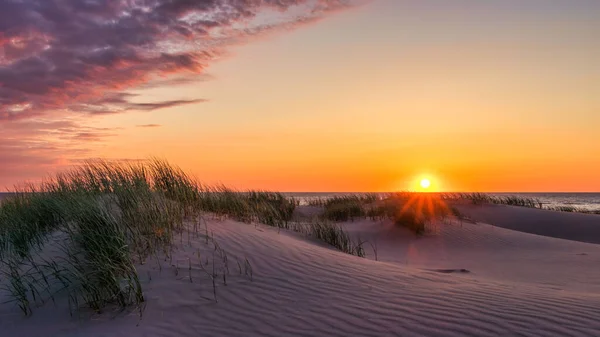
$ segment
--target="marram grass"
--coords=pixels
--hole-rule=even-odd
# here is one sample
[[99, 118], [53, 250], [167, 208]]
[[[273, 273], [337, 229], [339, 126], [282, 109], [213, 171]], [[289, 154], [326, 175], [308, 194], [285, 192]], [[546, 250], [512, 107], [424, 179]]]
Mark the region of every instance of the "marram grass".
[[534, 208], [542, 208], [541, 202], [536, 199], [532, 198], [523, 197], [515, 196], [496, 196], [483, 193], [445, 193], [441, 195], [444, 199], [451, 200], [465, 200], [469, 201], [473, 204], [479, 205], [484, 204], [498, 204], [516, 206]]
[[[60, 173], [37, 186], [30, 185], [17, 189], [16, 193], [0, 204], [0, 283], [25, 315], [32, 314], [32, 305], [39, 305], [54, 299], [59, 292], [68, 293], [70, 307], [77, 309], [84, 305], [98, 312], [109, 305], [142, 307], [144, 296], [135, 265], [148, 259], [171, 254], [175, 238], [185, 230], [184, 223], [198, 221], [204, 212], [249, 223], [262, 223], [279, 228], [295, 230], [322, 240], [349, 254], [364, 256], [361, 244], [355, 244], [341, 228], [324, 221], [301, 226], [290, 225], [297, 201], [274, 192], [256, 191], [239, 192], [222, 186], [204, 187], [178, 168], [158, 159], [129, 163], [99, 161], [90, 161], [69, 171]], [[55, 255], [44, 256], [40, 254], [50, 240], [56, 249]], [[251, 267], [246, 259], [244, 270], [251, 275]], [[210, 274], [214, 284], [217, 276], [214, 270]]]
[[434, 194], [403, 192], [383, 194], [353, 194], [316, 199], [309, 201], [309, 205], [323, 207], [321, 219], [337, 222], [353, 221], [357, 219], [390, 220], [397, 226], [406, 228], [418, 235], [425, 234], [428, 225], [449, 216], [459, 216], [458, 211], [447, 203], [443, 198], [438, 195]]

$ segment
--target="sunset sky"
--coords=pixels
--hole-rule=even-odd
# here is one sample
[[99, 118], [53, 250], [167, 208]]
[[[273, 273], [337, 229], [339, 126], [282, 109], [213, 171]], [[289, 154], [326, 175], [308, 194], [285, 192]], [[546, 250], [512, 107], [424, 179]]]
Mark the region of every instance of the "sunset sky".
[[24, 180], [36, 180], [88, 158], [141, 159], [156, 155], [178, 165], [207, 183], [223, 183], [234, 187], [294, 191], [383, 191], [416, 189], [421, 178], [429, 178], [435, 191], [600, 191], [600, 0], [517, 0], [487, 1], [465, 0], [384, 0], [362, 1], [330, 0], [201, 0], [195, 1], [173, 0], [35, 0], [29, 1], [5, 0], [0, 3], [0, 191]]

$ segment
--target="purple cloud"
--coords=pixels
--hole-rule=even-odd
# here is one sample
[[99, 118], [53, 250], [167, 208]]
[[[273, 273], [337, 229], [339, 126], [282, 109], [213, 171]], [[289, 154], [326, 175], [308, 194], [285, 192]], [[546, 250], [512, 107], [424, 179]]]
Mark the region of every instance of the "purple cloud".
[[282, 27], [286, 28], [318, 19], [333, 11], [348, 7], [353, 0], [1, 0], [0, 5], [0, 178], [11, 180], [15, 172], [29, 172], [22, 167], [42, 167], [76, 159], [89, 154], [89, 148], [83, 145], [100, 142], [105, 138], [115, 135], [114, 131], [97, 130], [85, 126], [81, 118], [92, 118], [96, 115], [123, 113], [130, 111], [150, 111], [207, 101], [197, 97], [183, 97], [174, 100], [154, 102], [133, 102], [134, 95], [128, 90], [183, 84], [210, 78], [205, 72], [206, 68], [223, 53], [228, 45], [244, 41], [247, 37]]
[[[200, 102], [196, 99], [185, 99], [148, 105], [128, 103], [124, 90], [145, 85], [166, 76], [184, 73], [200, 74], [225, 45], [246, 35], [319, 17], [325, 13], [348, 5], [346, 0], [259, 0], [253, 1], [231, 0], [47, 0], [6, 0], [0, 3], [0, 115], [0, 120], [26, 119], [57, 110], [65, 110], [75, 112], [108, 112], [114, 110], [102, 108], [112, 102], [97, 101], [101, 92], [120, 98], [118, 113], [133, 110], [146, 110]], [[282, 17], [274, 22], [256, 22], [257, 14], [269, 9]], [[287, 9], [295, 8], [294, 14], [286, 15]], [[296, 10], [303, 10], [299, 16]], [[94, 105], [92, 110], [85, 108]]]
[[120, 92], [105, 94], [97, 98], [89, 99], [86, 103], [78, 104], [73, 107], [81, 112], [86, 112], [92, 114], [112, 114], [135, 110], [140, 111], [151, 111], [182, 105], [204, 102], [208, 100], [202, 99], [178, 100], [173, 100], [150, 103], [132, 103], [129, 99], [137, 95]]

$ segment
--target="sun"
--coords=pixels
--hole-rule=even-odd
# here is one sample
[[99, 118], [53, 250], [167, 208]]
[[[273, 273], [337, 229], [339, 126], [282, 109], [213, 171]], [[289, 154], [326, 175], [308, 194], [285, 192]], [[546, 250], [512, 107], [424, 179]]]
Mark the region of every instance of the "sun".
[[420, 186], [425, 189], [428, 189], [431, 185], [431, 183], [429, 179], [422, 179], [420, 182]]

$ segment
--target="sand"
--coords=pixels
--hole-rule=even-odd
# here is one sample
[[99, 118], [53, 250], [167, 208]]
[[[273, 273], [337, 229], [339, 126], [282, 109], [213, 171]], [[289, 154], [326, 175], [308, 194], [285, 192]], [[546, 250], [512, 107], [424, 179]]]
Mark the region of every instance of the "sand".
[[461, 212], [475, 220], [501, 227], [534, 234], [577, 241], [600, 244], [600, 215], [594, 214], [572, 213], [530, 208], [504, 205], [464, 205], [456, 205]]
[[[142, 318], [135, 312], [107, 312], [89, 317], [85, 310], [79, 317], [70, 317], [68, 307], [51, 303], [35, 309], [32, 317], [24, 318], [12, 304], [0, 304], [0, 336], [509, 336], [599, 336], [600, 332], [600, 245], [555, 238], [561, 235], [572, 238], [582, 219], [579, 214], [558, 214], [566, 223], [555, 221], [557, 213], [504, 207], [472, 209], [474, 220], [480, 215], [491, 222], [511, 229], [486, 224], [455, 221], [439, 222], [436, 231], [420, 238], [384, 222], [361, 221], [343, 225], [355, 237], [368, 240], [377, 246], [377, 262], [371, 246], [367, 247], [368, 258], [353, 257], [293, 233], [226, 220], [209, 219], [208, 227], [231, 261], [248, 259], [252, 269], [252, 279], [245, 271], [240, 274], [236, 262], [230, 262], [231, 273], [226, 286], [217, 282], [218, 303], [214, 301], [212, 283], [199, 266], [201, 260], [210, 257], [211, 246], [203, 237], [183, 237], [172, 266], [162, 260], [162, 272], [153, 260], [137, 268], [144, 281], [147, 304]], [[595, 228], [578, 235], [591, 241], [600, 239]], [[556, 227], [566, 224], [571, 226], [569, 231]], [[529, 221], [544, 225], [534, 227]], [[191, 273], [188, 258], [193, 261]]]

